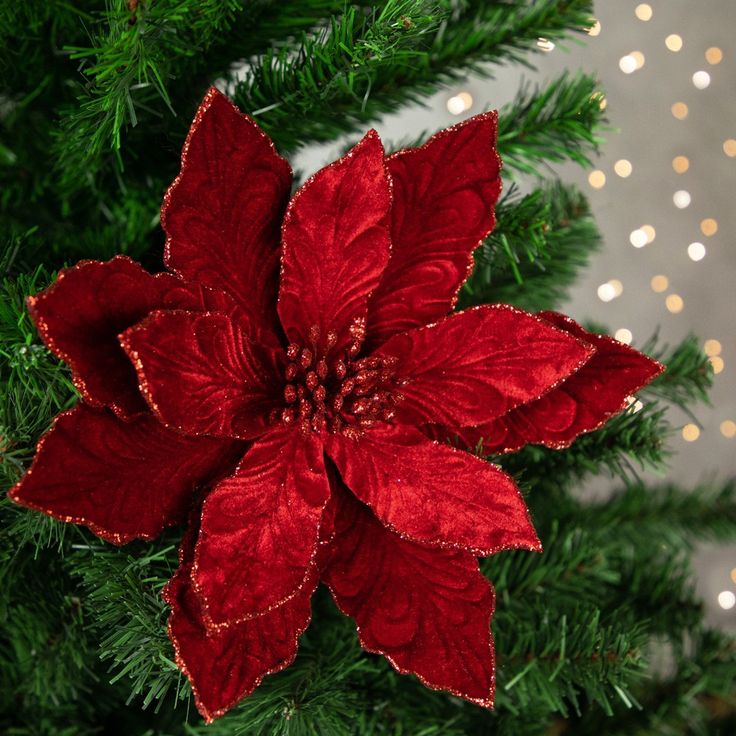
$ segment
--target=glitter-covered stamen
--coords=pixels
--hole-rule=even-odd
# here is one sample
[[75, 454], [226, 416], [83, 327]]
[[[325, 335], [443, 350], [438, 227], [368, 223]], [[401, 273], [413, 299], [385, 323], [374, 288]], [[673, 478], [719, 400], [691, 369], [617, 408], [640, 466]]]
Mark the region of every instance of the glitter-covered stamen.
[[372, 426], [377, 422], [390, 422], [395, 413], [395, 406], [403, 398], [397, 390], [404, 382], [396, 379], [394, 370], [398, 360], [390, 356], [373, 356], [358, 358], [366, 337], [365, 319], [356, 318], [348, 329], [351, 339], [346, 348], [331, 356], [338, 339], [337, 333], [329, 331], [320, 346], [320, 329], [316, 325], [309, 328], [309, 346], [292, 343], [286, 349], [287, 364], [285, 371], [286, 384], [283, 392], [284, 408], [275, 414], [274, 419], [288, 425], [298, 423], [303, 431], [319, 431], [326, 429], [358, 437], [365, 428]]

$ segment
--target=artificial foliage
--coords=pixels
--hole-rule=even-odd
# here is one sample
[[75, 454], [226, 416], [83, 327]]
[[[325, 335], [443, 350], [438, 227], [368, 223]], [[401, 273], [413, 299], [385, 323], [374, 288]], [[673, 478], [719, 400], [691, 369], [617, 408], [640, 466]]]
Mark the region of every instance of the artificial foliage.
[[[378, 133], [371, 131], [342, 158], [314, 174], [285, 205], [292, 172], [262, 130], [214, 88], [205, 95], [184, 146], [181, 171], [163, 198], [164, 258], [170, 272], [152, 276], [125, 257], [82, 263], [62, 271], [49, 289], [28, 299], [30, 314], [47, 347], [69, 366], [82, 399], [74, 410], [60, 414], [38, 444], [35, 462], [9, 495], [15, 501], [66, 522], [82, 523], [103, 539], [117, 544], [150, 538], [189, 515], [191, 525], [180, 551], [181, 565], [163, 593], [172, 610], [169, 632], [180, 668], [188, 676], [200, 712], [211, 721], [295, 658], [297, 641], [310, 621], [310, 599], [320, 580], [328, 586], [339, 608], [355, 619], [363, 648], [385, 655], [395, 669], [482, 706], [492, 707], [495, 687], [494, 654], [489, 624], [495, 597], [474, 559], [512, 549], [542, 550], [514, 479], [469, 451], [515, 452], [528, 443], [562, 449], [583, 433], [596, 430], [627, 405], [627, 398], [661, 373], [662, 365], [553, 311], [533, 315], [504, 304], [482, 305], [448, 315], [473, 264], [473, 252], [495, 225], [494, 205], [501, 188], [495, 112], [479, 115], [439, 133], [422, 145], [386, 157]], [[456, 449], [431, 437], [462, 443]]]
[[[471, 458], [481, 477], [496, 462], [521, 489], [545, 553], [508, 549], [481, 560], [480, 571], [494, 585], [495, 699], [493, 711], [426, 687], [360, 647], [354, 624], [338, 610], [324, 585], [311, 598], [289, 598], [299, 615], [312, 617], [294, 660], [211, 725], [204, 724], [167, 632], [167, 619], [181, 641], [202, 641], [201, 607], [188, 582], [200, 519], [161, 530], [167, 521], [184, 521], [192, 505], [185, 473], [200, 462], [194, 443], [228, 464], [250, 438], [237, 412], [226, 414], [231, 437], [178, 437], [180, 454], [142, 434], [132, 456], [112, 449], [124, 415], [149, 428], [160, 421], [134, 389], [141, 377], [125, 370], [105, 339], [88, 339], [80, 355], [72, 352], [87, 313], [118, 320], [90, 296], [103, 293], [130, 309], [116, 329], [121, 333], [162, 307], [216, 313], [240, 291], [214, 297], [206, 280], [244, 271], [209, 269], [185, 241], [202, 233], [182, 176], [178, 215], [174, 186], [161, 224], [183, 247], [174, 255], [158, 219], [159, 203], [176, 172], [188, 125], [208, 87], [215, 81], [266, 131], [282, 155], [316, 141], [342, 140], [347, 151], [378, 116], [469, 72], [501, 73], [495, 62], [532, 63], [537, 37], [563, 42], [592, 24], [590, 0], [396, 0], [367, 4], [306, 0], [298, 2], [88, 1], [73, 3], [35, 1], [1, 6], [0, 211], [3, 279], [0, 306], [0, 449], [3, 484], [11, 488], [31, 464], [37, 441], [61, 412], [53, 431], [66, 443], [56, 455], [69, 477], [82, 439], [101, 451], [97, 477], [79, 478], [93, 494], [103, 492], [110, 472], [133, 479], [132, 458], [148, 452], [158, 478], [179, 489], [172, 518], [163, 507], [142, 506], [121, 530], [78, 514], [93, 532], [2, 501], [0, 508], [0, 728], [15, 735], [138, 734], [164, 735], [301, 734], [726, 734], [734, 731], [735, 645], [729, 635], [706, 628], [688, 561], [699, 540], [728, 541], [735, 535], [736, 486], [713, 480], [694, 488], [646, 484], [637, 468], [664, 469], [668, 453], [669, 403], [695, 413], [710, 384], [709, 363], [693, 337], [669, 348], [655, 337], [641, 348], [668, 368], [636, 393], [645, 406], [621, 412], [623, 397], [597, 408], [599, 420], [560, 409], [583, 396], [571, 384], [495, 419], [479, 434], [445, 420], [424, 427], [446, 452]], [[545, 164], [570, 160], [586, 166], [597, 149], [603, 118], [595, 79], [577, 74], [561, 76], [538, 88], [525, 87], [498, 115], [498, 149], [505, 165], [495, 230], [484, 238], [448, 323], [470, 314], [491, 314], [499, 301], [542, 314], [534, 319], [590, 345], [592, 355], [572, 378], [607, 358], [610, 381], [634, 351], [552, 312], [598, 245], [599, 237], [583, 194], [551, 177]], [[364, 508], [339, 485], [344, 510], [334, 519], [334, 540], [357, 561], [384, 527], [372, 518], [355, 527]], [[152, 378], [148, 397], [173, 425], [212, 414], [181, 410], [176, 393]], [[219, 677], [218, 662], [247, 668], [224, 627], [208, 657], [193, 649], [197, 665]], [[615, 494], [591, 504], [579, 485], [599, 473], [612, 476]], [[66, 283], [79, 303], [54, 326], [44, 311]], [[360, 572], [342, 603], [334, 572], [324, 571], [342, 609], [357, 618]], [[291, 196], [277, 165], [255, 197]], [[165, 250], [174, 272], [190, 280], [186, 287], [166, 275], [152, 277], [120, 252], [157, 271]], [[157, 345], [132, 329], [128, 344], [146, 378], [146, 350]], [[571, 435], [538, 434], [539, 420], [567, 416]], [[427, 546], [427, 559], [464, 555], [468, 566], [474, 552]], [[385, 143], [388, 151], [422, 143], [432, 131], [417, 130], [410, 140]], [[79, 432], [80, 415], [103, 423], [108, 431]], [[419, 402], [410, 413], [444, 411], [440, 402]], [[427, 478], [435, 467], [424, 457], [412, 469]], [[275, 653], [278, 637], [258, 636], [255, 641]], [[294, 655], [292, 640], [273, 667], [277, 670]], [[99, 262], [62, 271], [82, 257]], [[344, 468], [328, 468], [334, 486]], [[271, 227], [255, 208], [256, 226]], [[216, 207], [211, 194], [193, 198]], [[416, 284], [430, 306], [432, 291]], [[634, 381], [633, 393], [653, 376]], [[465, 340], [482, 349], [478, 334]], [[357, 150], [378, 144], [370, 136]]]

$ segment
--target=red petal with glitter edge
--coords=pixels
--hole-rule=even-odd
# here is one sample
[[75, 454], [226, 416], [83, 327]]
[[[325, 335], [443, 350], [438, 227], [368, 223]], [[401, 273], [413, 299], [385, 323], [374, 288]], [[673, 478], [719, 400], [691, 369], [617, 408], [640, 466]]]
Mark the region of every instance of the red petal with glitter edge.
[[225, 290], [241, 304], [255, 327], [273, 327], [278, 274], [279, 228], [291, 185], [291, 170], [287, 162], [278, 155], [271, 141], [252, 119], [243, 114], [225, 97], [212, 87], [198, 109], [183, 150], [180, 173], [165, 195], [161, 213], [162, 225], [167, 234], [165, 261], [168, 267], [185, 278]]
[[454, 304], [458, 290], [468, 276], [473, 265], [472, 252], [495, 226], [494, 205], [501, 191], [500, 159], [495, 148], [497, 115], [495, 111], [473, 117], [434, 136], [423, 147], [402, 151], [390, 157], [387, 163], [393, 185], [392, 226], [392, 254], [380, 283], [369, 303], [368, 339], [371, 346], [379, 345], [393, 334], [427, 324], [446, 315]]
[[396, 335], [381, 347], [377, 353], [399, 359], [394, 369], [397, 377], [408, 382], [399, 389], [403, 398], [395, 409], [395, 421], [409, 424], [438, 423], [456, 426], [476, 425], [502, 415], [515, 406], [539, 397], [581, 367], [592, 355], [594, 348], [539, 318], [505, 305], [475, 307], [453, 315], [435, 324]]
[[480, 572], [475, 558], [466, 551], [429, 548], [404, 540], [378, 523], [368, 509], [345, 493], [340, 502], [331, 559], [323, 577], [340, 609], [355, 619], [362, 647], [371, 652], [383, 654], [399, 673], [415, 673], [424, 684], [434, 689], [444, 690], [483, 706], [492, 707], [495, 683], [493, 642], [489, 626], [494, 606], [493, 589]]
[[480, 555], [491, 555], [501, 550], [521, 548], [539, 551], [541, 546], [530, 519], [528, 510], [513, 480], [497, 467], [470, 454], [430, 440], [412, 427], [383, 425], [369, 430], [356, 439], [338, 434], [327, 436], [326, 448], [347, 486], [360, 500], [369, 505], [380, 521], [404, 537], [424, 544], [462, 548]]
[[276, 428], [253, 445], [234, 474], [220, 482], [203, 503], [200, 534], [196, 545], [193, 581], [202, 603], [204, 617], [210, 627], [227, 625], [259, 615], [289, 599], [303, 586], [317, 551], [319, 525], [330, 490], [325, 468], [321, 439], [314, 433], [303, 434], [296, 428]]
[[[118, 342], [117, 335], [146, 316], [150, 311], [170, 304], [176, 307], [182, 300], [196, 309], [203, 294], [196, 294], [178, 279], [168, 274], [151, 275], [126, 256], [118, 256], [106, 262], [82, 261], [72, 268], [61, 270], [54, 285], [28, 300], [29, 310], [43, 340], [53, 352], [70, 366], [75, 384], [86, 401], [94, 406], [109, 406], [125, 418], [148, 409], [139, 393], [135, 372]], [[212, 294], [212, 305], [216, 303], [216, 295]]]
[[558, 449], [568, 447], [579, 435], [599, 428], [627, 406], [627, 398], [645, 386], [664, 370], [664, 366], [649, 357], [610, 337], [588, 332], [573, 320], [556, 312], [542, 312], [538, 315], [555, 326], [595, 346], [596, 352], [589, 362], [554, 390], [538, 400], [519, 407], [489, 424], [457, 430], [446, 430], [449, 435], [456, 433], [470, 446], [475, 446], [482, 438], [484, 451], [497, 453], [515, 451], [527, 444], [539, 444]]
[[365, 319], [369, 294], [376, 287], [390, 254], [389, 220], [391, 199], [389, 181], [385, 167], [383, 147], [376, 132], [371, 130], [346, 156], [324, 168], [306, 182], [289, 204], [282, 229], [282, 270], [278, 309], [281, 322], [290, 341], [304, 345], [310, 343], [310, 328], [317, 325], [323, 338], [330, 329], [337, 333], [337, 350], [350, 341], [349, 327], [355, 319]]
[[177, 664], [190, 681], [198, 710], [209, 724], [257, 688], [263, 677], [281, 670], [290, 665], [296, 655], [299, 637], [309, 624], [311, 616], [310, 600], [317, 583], [317, 574], [313, 573], [298, 594], [282, 605], [257, 618], [214, 631], [207, 629], [202, 617], [199, 601], [192, 587], [189, 574], [191, 565], [185, 563], [177, 571], [164, 590], [164, 598], [172, 607], [168, 630], [175, 650]]
[[40, 441], [33, 464], [22, 480], [10, 492], [10, 497], [17, 503], [43, 512], [63, 521], [85, 525], [106, 541], [121, 545], [136, 538], [153, 539], [164, 527], [181, 522], [185, 517], [196, 489], [220, 476], [223, 471], [235, 464], [244, 451], [244, 443], [205, 438], [189, 438], [167, 429], [148, 413], [124, 422], [106, 409], [95, 409], [80, 403], [77, 407], [58, 416], [52, 428]]
[[176, 311], [162, 312], [158, 311], [121, 335], [120, 341], [138, 372], [141, 390], [155, 414], [166, 424], [192, 435], [209, 435], [249, 439], [263, 434], [269, 428], [269, 414], [276, 406], [279, 400], [275, 350], [257, 345], [248, 338], [236, 323], [225, 314]]

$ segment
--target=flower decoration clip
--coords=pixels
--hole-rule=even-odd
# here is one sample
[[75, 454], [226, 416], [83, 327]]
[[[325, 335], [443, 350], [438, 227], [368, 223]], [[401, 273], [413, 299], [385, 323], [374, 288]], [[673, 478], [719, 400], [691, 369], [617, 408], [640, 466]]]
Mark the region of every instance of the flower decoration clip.
[[628, 397], [658, 374], [662, 366], [615, 340], [589, 332], [555, 312], [532, 315], [506, 305], [487, 305], [451, 314], [458, 291], [471, 270], [473, 251], [494, 227], [494, 206], [501, 189], [495, 112], [479, 115], [434, 136], [425, 145], [386, 157], [378, 135], [372, 130], [346, 155], [309, 178], [290, 200], [291, 170], [256, 124], [213, 88], [198, 110], [183, 151], [181, 172], [165, 196], [161, 219], [166, 232], [165, 273], [151, 275], [126, 257], [84, 262], [61, 272], [55, 284], [28, 302], [42, 340], [70, 367], [82, 400], [41, 439], [33, 466], [10, 494], [16, 502], [88, 528], [113, 544], [155, 537], [164, 527], [193, 519], [180, 551], [181, 564], [164, 593], [172, 609], [169, 628], [178, 664], [190, 679], [200, 712], [211, 720], [256, 688], [263, 676], [288, 666], [310, 618], [310, 597], [321, 579], [329, 588], [339, 609], [355, 619], [363, 648], [384, 655], [396, 670], [484, 706], [492, 705], [495, 677], [490, 621], [495, 597], [475, 558], [514, 548], [541, 550], [525, 504], [512, 479], [491, 463], [437, 439], [456, 435], [472, 445], [481, 436], [491, 452], [513, 451], [530, 442], [561, 448], [624, 408]]

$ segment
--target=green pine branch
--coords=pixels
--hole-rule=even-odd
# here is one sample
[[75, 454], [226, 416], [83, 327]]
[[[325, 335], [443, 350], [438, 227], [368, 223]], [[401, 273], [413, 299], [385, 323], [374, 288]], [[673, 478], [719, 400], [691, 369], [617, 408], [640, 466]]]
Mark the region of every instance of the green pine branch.
[[551, 498], [556, 498], [561, 489], [586, 477], [606, 473], [626, 480], [637, 476], [637, 469], [661, 470], [667, 457], [670, 453], [666, 446], [666, 438], [673, 432], [665, 419], [665, 410], [656, 403], [649, 403], [636, 413], [630, 409], [614, 417], [598, 430], [581, 436], [567, 450], [554, 450], [539, 446], [530, 445], [513, 454], [495, 458], [505, 470], [516, 477], [526, 486], [540, 492], [549, 492]]
[[173, 649], [167, 635], [168, 610], [159, 593], [178, 565], [176, 545], [159, 540], [151, 545], [136, 544], [123, 550], [97, 541], [75, 545], [73, 555], [66, 559], [69, 575], [80, 580], [85, 596], [85, 606], [91, 614], [87, 625], [98, 644], [98, 658], [108, 666], [110, 684], [124, 679], [129, 703], [141, 695], [141, 707], [146, 708], [152, 701], [160, 701], [170, 695], [176, 700], [188, 698], [190, 691], [188, 682], [182, 677], [174, 660]]
[[553, 307], [565, 298], [568, 289], [600, 243], [600, 235], [591, 214], [587, 200], [576, 187], [555, 182], [521, 197], [513, 186], [497, 206], [497, 227], [475, 254], [475, 268], [460, 293], [458, 308], [493, 302], [509, 303], [532, 311]]
[[583, 526], [595, 524], [611, 536], [633, 543], [648, 539], [677, 549], [690, 550], [695, 543], [706, 540], [720, 543], [733, 542], [736, 538], [736, 479], [722, 482], [713, 481], [700, 484], [691, 489], [684, 489], [672, 482], [654, 486], [637, 483], [626, 487], [604, 502], [581, 506], [562, 516], [563, 521]]
[[543, 703], [549, 711], [564, 715], [580, 711], [584, 703], [594, 703], [607, 713], [612, 713], [618, 701], [629, 707], [637, 705], [632, 686], [642, 675], [646, 662], [642, 654], [647, 640], [646, 627], [613, 617], [614, 611], [609, 611], [609, 624], [604, 623], [601, 610], [594, 606], [577, 605], [560, 610], [553, 601], [546, 602], [526, 600], [523, 605], [515, 605], [501, 610], [494, 618], [494, 634], [498, 655], [496, 708], [510, 710], [519, 716], [530, 703]]
[[[570, 29], [583, 30], [591, 24], [591, 2], [587, 0], [536, 0], [532, 2], [427, 2], [423, 0], [388, 0], [367, 19], [352, 10], [332, 19], [329, 31], [303, 36], [297, 53], [272, 52], [253, 62], [244, 80], [235, 84], [234, 99], [242, 108], [255, 116], [283, 151], [291, 151], [312, 141], [326, 141], [359, 128], [400, 104], [423, 101], [426, 95], [469, 71], [490, 74], [487, 63], [523, 59], [522, 52], [534, 52], [538, 37], [559, 40], [570, 35]], [[598, 118], [587, 115], [582, 122], [597, 125], [600, 118], [600, 105], [590, 105], [590, 111], [597, 110]], [[570, 97], [558, 96], [559, 103], [570, 103]], [[578, 107], [581, 115], [589, 109], [580, 103]], [[585, 144], [577, 144], [579, 157]]]
[[121, 135], [125, 127], [137, 125], [138, 108], [146, 108], [157, 98], [174, 114], [167, 88], [167, 78], [172, 72], [170, 60], [182, 60], [200, 53], [229, 28], [235, 15], [244, 9], [243, 0], [205, 0], [194, 5], [186, 0], [137, 1], [111, 0], [98, 23], [92, 27], [89, 46], [69, 46], [65, 49], [72, 60], [78, 61], [86, 82], [77, 85], [77, 100], [62, 110], [56, 149], [62, 186], [72, 190], [79, 179], [86, 182], [97, 167], [101, 155], [110, 149], [119, 156]]
[[571, 160], [583, 166], [589, 166], [601, 140], [596, 134], [604, 119], [600, 104], [601, 97], [597, 80], [593, 77], [582, 74], [572, 75], [565, 73], [544, 87], [523, 85], [513, 103], [507, 107], [508, 113], [499, 117], [498, 144], [505, 163], [511, 169], [540, 176], [549, 173], [540, 167], [544, 164], [555, 163]]
[[682, 545], [671, 546], [659, 537], [648, 537], [645, 544], [626, 531], [617, 536], [615, 521], [586, 513], [587, 507], [571, 502], [572, 508], [566, 512], [564, 504], [558, 518], [542, 518], [535, 513], [535, 521], [544, 546], [544, 553], [539, 555], [517, 552], [495, 556], [482, 561], [482, 570], [494, 582], [503, 608], [515, 601], [553, 600], [561, 606], [589, 605], [604, 611], [603, 621], [609, 621], [606, 611], [615, 609], [619, 620], [626, 618], [631, 625], [645, 621], [648, 634], [656, 633], [677, 637], [697, 625], [702, 616], [702, 605], [695, 595], [692, 572], [683, 554]]
[[661, 374], [643, 390], [644, 394], [664, 399], [692, 415], [692, 404], [697, 403], [709, 403], [708, 395], [713, 383], [713, 371], [708, 358], [701, 348], [698, 339], [692, 334], [673, 347], [658, 344], [658, 338], [656, 334], [640, 349], [666, 365], [666, 371]]
[[736, 700], [733, 693], [733, 683], [736, 679], [736, 640], [724, 632], [700, 627], [697, 631], [690, 632], [686, 647], [676, 647], [673, 665], [668, 671], [653, 672], [639, 692], [642, 708], [635, 712], [619, 709], [613, 718], [602, 718], [601, 714], [592, 710], [585, 713], [582, 718], [572, 720], [567, 724], [570, 732], [584, 736], [596, 736], [602, 733], [612, 736], [691, 736], [695, 734], [705, 736], [730, 734], [736, 724]]
[[426, 53], [420, 49], [428, 43], [427, 37], [447, 15], [434, 0], [389, 0], [368, 14], [355, 7], [348, 7], [343, 14], [331, 17], [329, 24], [313, 34], [303, 34], [297, 53], [287, 48], [272, 50], [251, 64], [243, 81], [235, 83], [234, 99], [241, 108], [250, 113], [271, 136], [282, 152], [296, 149], [310, 140], [328, 140], [353, 127], [349, 118], [341, 116], [340, 105], [352, 110], [367, 106], [373, 87], [372, 75], [383, 69], [386, 74], [395, 75], [400, 70], [422, 65]]
[[88, 637], [85, 627], [83, 603], [69, 579], [64, 576], [55, 550], [37, 559], [12, 544], [11, 538], [6, 537], [0, 541], [0, 659], [0, 729], [5, 733], [15, 733], [3, 728], [3, 716], [10, 713], [15, 715], [12, 726], [24, 721], [37, 725], [47, 716], [75, 710], [77, 703], [85, 710], [91, 705], [87, 699], [95, 680], [94, 642]]
[[59, 363], [41, 343], [25, 308], [25, 296], [35, 293], [50, 282], [49, 275], [40, 268], [29, 274], [0, 282], [0, 487], [5, 488], [17, 480], [32, 457], [38, 437], [49, 427], [53, 416], [72, 405], [77, 398], [66, 367]]

